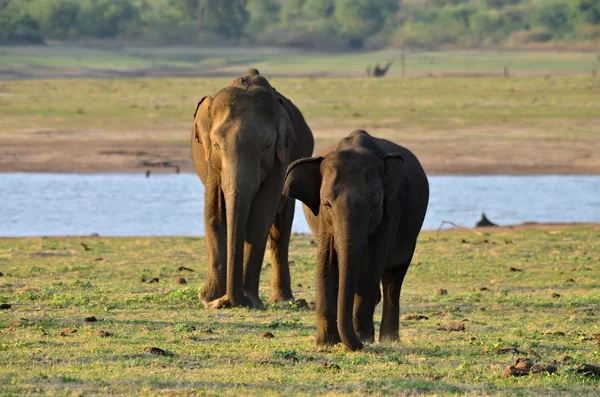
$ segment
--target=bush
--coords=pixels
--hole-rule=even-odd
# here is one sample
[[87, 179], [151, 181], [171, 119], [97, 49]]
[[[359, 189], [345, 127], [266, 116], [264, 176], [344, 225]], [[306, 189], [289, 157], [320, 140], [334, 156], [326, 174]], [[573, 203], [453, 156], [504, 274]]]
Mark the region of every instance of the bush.
[[0, 3], [0, 44], [43, 44], [44, 42], [39, 23], [30, 14], [25, 11], [9, 5], [3, 7]]
[[520, 31], [513, 33], [511, 37], [511, 41], [516, 44], [542, 43], [547, 42], [553, 39], [553, 35], [548, 31], [542, 28], [529, 31]]
[[78, 25], [77, 27], [80, 11], [79, 4], [71, 0], [38, 0], [31, 3], [29, 8], [33, 16], [39, 23], [43, 36], [50, 39], [65, 39], [79, 35]]

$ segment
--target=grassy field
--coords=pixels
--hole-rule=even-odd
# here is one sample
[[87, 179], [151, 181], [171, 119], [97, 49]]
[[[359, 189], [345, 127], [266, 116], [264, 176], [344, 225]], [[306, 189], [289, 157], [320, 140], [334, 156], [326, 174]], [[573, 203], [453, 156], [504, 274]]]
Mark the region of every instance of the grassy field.
[[[121, 395], [125, 394], [176, 395], [196, 393], [206, 395], [415, 395], [419, 394], [524, 395], [599, 395], [600, 379], [576, 373], [578, 363], [600, 364], [599, 326], [600, 228], [592, 225], [465, 231], [423, 232], [402, 293], [402, 314], [427, 316], [421, 320], [402, 319], [400, 344], [369, 344], [363, 352], [351, 353], [340, 347], [321, 350], [314, 348], [315, 313], [297, 305], [268, 306], [265, 310], [205, 310], [197, 298], [197, 290], [206, 279], [205, 248], [202, 238], [109, 238], [95, 237], [0, 239], [0, 303], [12, 304], [12, 308], [0, 311], [0, 391], [5, 395]], [[314, 301], [315, 248], [309, 236], [294, 236], [291, 249], [293, 288], [296, 298]], [[528, 355], [535, 362], [557, 365], [558, 372], [503, 379], [501, 375], [505, 367]], [[268, 299], [269, 268], [265, 264], [260, 292]], [[451, 332], [437, 329], [453, 322], [463, 323], [465, 331]], [[146, 347], [158, 347], [166, 352], [161, 357], [143, 352]], [[176, 277], [185, 277], [187, 285], [175, 284]], [[99, 322], [84, 322], [87, 316], [95, 316]], [[435, 292], [441, 288], [448, 290], [444, 296]], [[196, 271], [178, 271], [181, 265]], [[140, 282], [157, 277], [158, 283]], [[261, 336], [270, 331], [275, 338]], [[84, 252], [81, 241], [91, 249]]]
[[[402, 53], [398, 50], [352, 53], [331, 53], [272, 48], [204, 48], [182, 47], [101, 47], [33, 46], [0, 46], [0, 75], [22, 77], [92, 76], [137, 74], [168, 75], [186, 74], [193, 75], [237, 75], [252, 66], [272, 75], [305, 76], [322, 75], [331, 76], [364, 75], [367, 66], [373, 67], [376, 62], [397, 61], [396, 65], [391, 68], [390, 75], [401, 75], [400, 58]], [[406, 75], [448, 74], [502, 74], [506, 65], [514, 75], [533, 75], [575, 73], [591, 74], [593, 70], [600, 69], [600, 61], [594, 52], [547, 52], [539, 51], [503, 52], [456, 51], [452, 52], [406, 52]]]
[[[355, 129], [363, 128], [375, 135], [393, 140], [414, 150], [429, 173], [559, 173], [597, 173], [600, 167], [600, 104], [600, 79], [587, 76], [520, 77], [516, 78], [422, 77], [374, 79], [360, 78], [270, 78], [276, 88], [294, 101], [303, 112], [316, 137], [317, 149], [321, 149], [345, 136]], [[189, 137], [196, 102], [204, 95], [212, 95], [230, 82], [231, 78], [163, 78], [159, 79], [87, 79], [11, 81], [0, 82], [0, 171], [117, 171], [144, 172], [139, 160], [167, 161], [180, 165], [184, 171], [192, 171]]]

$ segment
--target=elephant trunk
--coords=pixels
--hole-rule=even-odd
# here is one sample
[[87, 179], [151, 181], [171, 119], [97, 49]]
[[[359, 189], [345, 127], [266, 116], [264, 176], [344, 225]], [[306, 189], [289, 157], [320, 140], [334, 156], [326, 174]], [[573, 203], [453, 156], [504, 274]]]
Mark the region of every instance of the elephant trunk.
[[251, 204], [256, 190], [252, 183], [247, 182], [254, 180], [252, 175], [245, 176], [237, 172], [233, 172], [226, 178], [227, 182], [225, 189], [225, 200], [227, 224], [227, 274], [226, 291], [231, 306], [249, 305], [249, 299], [245, 298], [243, 280], [244, 242]]
[[354, 300], [365, 250], [366, 238], [366, 222], [358, 216], [354, 215], [361, 212], [349, 211], [353, 216], [346, 215], [339, 218], [335, 228], [336, 243], [335, 243], [338, 256], [339, 276], [339, 286], [337, 315], [338, 331], [345, 346], [351, 350], [358, 350], [363, 348], [363, 344], [358, 337], [354, 328], [353, 321], [353, 312]]

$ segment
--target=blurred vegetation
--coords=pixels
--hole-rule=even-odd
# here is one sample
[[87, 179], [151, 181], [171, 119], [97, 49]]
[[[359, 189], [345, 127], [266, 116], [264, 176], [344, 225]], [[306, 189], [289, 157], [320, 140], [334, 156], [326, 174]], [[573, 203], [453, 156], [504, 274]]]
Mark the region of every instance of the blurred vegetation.
[[195, 44], [270, 45], [326, 50], [377, 49], [390, 47], [415, 49], [468, 48], [553, 46], [597, 47], [600, 36], [600, 0], [296, 0], [0, 0], [0, 44], [40, 43], [55, 40], [99, 39], [104, 40], [131, 40], [156, 44], [179, 43]]

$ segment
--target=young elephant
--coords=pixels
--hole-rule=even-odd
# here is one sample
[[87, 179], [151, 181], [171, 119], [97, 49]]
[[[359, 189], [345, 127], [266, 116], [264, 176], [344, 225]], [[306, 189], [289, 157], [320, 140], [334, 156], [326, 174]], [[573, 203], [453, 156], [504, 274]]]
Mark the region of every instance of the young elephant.
[[317, 279], [317, 345], [335, 344], [342, 341], [348, 349], [357, 350], [363, 347], [362, 341], [374, 342], [374, 310], [381, 297], [380, 282], [383, 286], [383, 313], [379, 340], [395, 341], [399, 339], [399, 301], [402, 283], [412, 258], [428, 204], [429, 188], [427, 177], [417, 158], [408, 150], [387, 140], [375, 138], [359, 129], [316, 157], [297, 160], [288, 167], [284, 188], [285, 195], [302, 201], [309, 226], [318, 240]]
[[312, 134], [299, 110], [286, 98], [277, 92], [257, 70], [251, 70], [217, 93], [215, 97], [206, 96], [197, 105], [191, 142], [194, 165], [205, 187], [204, 217], [209, 268], [207, 285], [199, 292], [200, 299], [213, 308], [236, 306], [259, 307], [263, 305], [258, 296], [259, 277], [267, 239], [269, 239], [272, 254], [273, 272], [271, 283], [271, 300], [293, 300], [288, 262], [288, 247], [294, 213], [294, 201], [281, 195], [287, 165], [294, 160], [311, 155], [314, 143]]

